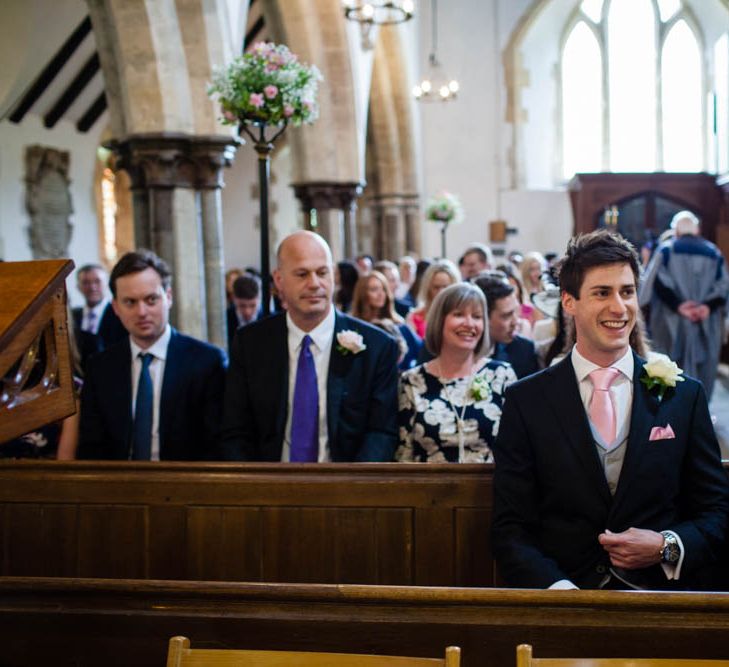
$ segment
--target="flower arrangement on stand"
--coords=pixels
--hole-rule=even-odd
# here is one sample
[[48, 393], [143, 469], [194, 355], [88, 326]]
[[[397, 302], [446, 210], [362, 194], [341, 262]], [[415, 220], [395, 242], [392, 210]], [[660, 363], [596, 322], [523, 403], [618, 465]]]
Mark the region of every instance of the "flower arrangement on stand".
[[[260, 41], [250, 51], [235, 59], [227, 66], [213, 69], [212, 83], [208, 86], [208, 95], [220, 105], [223, 124], [238, 126], [239, 137], [244, 133], [250, 137], [259, 156], [259, 164], [261, 240], [262, 305], [264, 316], [270, 313], [270, 262], [268, 215], [268, 187], [270, 175], [270, 157], [275, 141], [285, 130], [289, 123], [295, 126], [313, 123], [318, 117], [317, 93], [319, 84], [323, 78], [317, 67], [303, 63], [286, 46]], [[267, 137], [267, 128], [273, 128]]]
[[447, 191], [443, 191], [429, 200], [426, 209], [426, 220], [442, 224], [441, 231], [441, 256], [446, 258], [446, 233], [448, 226], [452, 223], [457, 223], [462, 221], [463, 217], [463, 209], [459, 198], [455, 195]]

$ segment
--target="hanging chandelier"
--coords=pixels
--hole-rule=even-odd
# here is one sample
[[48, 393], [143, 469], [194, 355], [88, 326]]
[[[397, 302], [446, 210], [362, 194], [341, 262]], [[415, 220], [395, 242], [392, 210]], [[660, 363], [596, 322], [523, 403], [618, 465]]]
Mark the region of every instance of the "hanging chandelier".
[[438, 36], [437, 29], [437, 0], [432, 0], [431, 5], [431, 48], [428, 60], [429, 64], [429, 76], [424, 77], [421, 82], [413, 87], [413, 95], [417, 100], [426, 102], [454, 100], [457, 96], [460, 86], [456, 79], [451, 79], [441, 73], [441, 64], [438, 60], [437, 55]]
[[392, 25], [406, 22], [414, 16], [414, 0], [372, 0], [368, 2], [348, 2], [345, 6], [345, 18], [360, 24], [362, 36], [362, 49], [369, 50], [373, 49], [372, 34], [372, 27], [379, 25]]

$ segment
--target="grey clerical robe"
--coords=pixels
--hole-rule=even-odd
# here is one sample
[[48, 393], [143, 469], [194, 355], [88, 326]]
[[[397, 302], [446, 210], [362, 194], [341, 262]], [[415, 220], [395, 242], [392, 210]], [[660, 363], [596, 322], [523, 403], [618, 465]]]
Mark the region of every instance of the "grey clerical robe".
[[[650, 304], [649, 326], [654, 349], [668, 355], [684, 370], [685, 374], [700, 379], [710, 398], [716, 377], [720, 350], [723, 338], [725, 309], [729, 290], [729, 276], [724, 259], [715, 245], [699, 236], [684, 235], [660, 245], [656, 251], [646, 271], [640, 291], [640, 305]], [[705, 320], [694, 323], [679, 314], [676, 309], [682, 302], [690, 300], [709, 305], [711, 315]]]

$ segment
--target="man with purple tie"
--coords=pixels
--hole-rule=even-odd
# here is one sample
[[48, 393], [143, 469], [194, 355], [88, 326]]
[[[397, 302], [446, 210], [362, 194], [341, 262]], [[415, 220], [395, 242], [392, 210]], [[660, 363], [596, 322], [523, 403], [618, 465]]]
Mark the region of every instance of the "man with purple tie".
[[238, 332], [233, 343], [226, 385], [221, 446], [223, 457], [228, 460], [302, 462], [391, 461], [397, 441], [397, 343], [382, 331], [364, 322], [337, 312], [332, 305], [333, 285], [333, 267], [330, 248], [318, 234], [300, 230], [284, 239], [278, 250], [274, 281], [286, 307], [286, 312], [249, 325]]
[[638, 322], [637, 288], [640, 267], [635, 250], [623, 237], [602, 230], [572, 238], [559, 271], [562, 307], [574, 322], [576, 343], [562, 362], [512, 385], [507, 391], [495, 449], [493, 548], [500, 574], [509, 586], [526, 588], [691, 589], [715, 587], [724, 556], [729, 510], [729, 483], [723, 470], [703, 388], [696, 380], [681, 377], [679, 369], [667, 358], [645, 362], [631, 348], [631, 337]]

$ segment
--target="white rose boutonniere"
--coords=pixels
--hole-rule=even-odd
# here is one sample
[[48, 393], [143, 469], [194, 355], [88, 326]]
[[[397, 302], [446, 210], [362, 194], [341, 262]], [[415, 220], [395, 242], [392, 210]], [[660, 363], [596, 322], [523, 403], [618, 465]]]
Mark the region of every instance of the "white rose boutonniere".
[[361, 335], [355, 331], [349, 330], [343, 330], [337, 334], [337, 350], [344, 355], [351, 353], [356, 355], [366, 349], [366, 345], [363, 343], [363, 339]]
[[644, 374], [640, 379], [643, 384], [650, 390], [658, 387], [658, 397], [661, 401], [669, 388], [675, 388], [677, 383], [685, 380], [681, 375], [683, 371], [678, 365], [667, 356], [659, 353], [649, 353], [648, 358], [648, 362], [643, 366]]
[[480, 376], [473, 379], [471, 387], [471, 396], [477, 401], [485, 401], [490, 399], [491, 395], [491, 389], [488, 381], [484, 376]]

